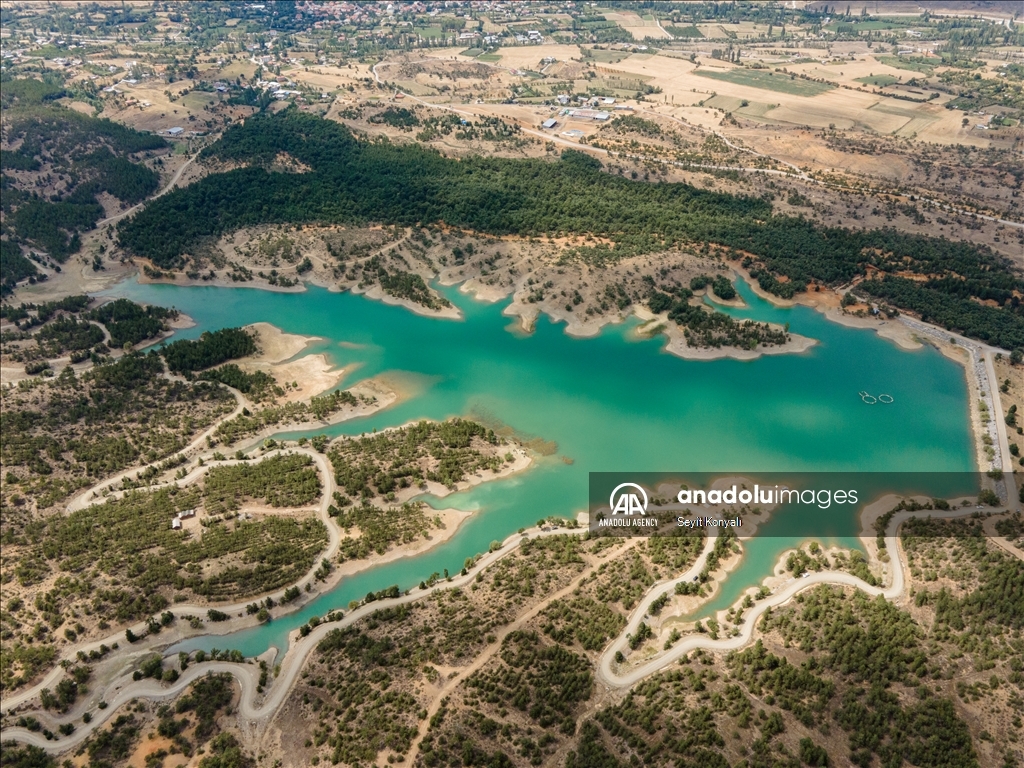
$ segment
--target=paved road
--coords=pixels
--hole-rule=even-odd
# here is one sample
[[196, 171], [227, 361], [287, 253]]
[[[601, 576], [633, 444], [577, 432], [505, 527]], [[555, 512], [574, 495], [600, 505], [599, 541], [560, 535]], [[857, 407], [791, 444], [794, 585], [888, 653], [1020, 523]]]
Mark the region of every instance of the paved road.
[[984, 392], [990, 400], [992, 408], [991, 415], [995, 429], [995, 457], [992, 465], [1002, 469], [1008, 495], [1007, 503], [1012, 508], [1021, 509], [1017, 488], [1017, 479], [1014, 475], [1014, 457], [1009, 452], [1009, 443], [997, 378], [994, 369], [994, 358], [996, 354], [1008, 355], [1007, 351], [900, 314], [898, 320], [907, 327], [942, 344], [951, 340], [968, 351], [970, 358], [967, 376], [977, 375], [979, 392]]
[[999, 391], [999, 386], [994, 367], [994, 351], [990, 348], [986, 348], [984, 352], [984, 359], [994, 411], [991, 416], [995, 421], [1000, 457], [1000, 467], [1004, 473], [1010, 505], [1015, 505], [1018, 501], [1015, 479], [1013, 475], [1013, 466], [1014, 458], [1010, 451], [1006, 424]]

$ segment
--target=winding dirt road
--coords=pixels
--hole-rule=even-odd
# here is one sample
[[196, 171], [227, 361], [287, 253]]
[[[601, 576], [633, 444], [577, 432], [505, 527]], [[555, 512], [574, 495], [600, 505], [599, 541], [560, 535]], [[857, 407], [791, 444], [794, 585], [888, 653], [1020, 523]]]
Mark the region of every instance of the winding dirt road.
[[[885, 588], [873, 586], [848, 573], [833, 571], [812, 573], [803, 578], [794, 578], [769, 597], [756, 603], [747, 613], [737, 636], [715, 640], [703, 634], [687, 636], [668, 651], [643, 664], [627, 670], [620, 670], [614, 659], [616, 652], [627, 650], [627, 633], [634, 632], [645, 617], [651, 601], [665, 589], [657, 585], [631, 616], [626, 628], [620, 636], [606, 648], [598, 664], [598, 681], [610, 688], [627, 688], [673, 663], [689, 652], [699, 649], [714, 651], [736, 650], [752, 643], [756, 622], [768, 609], [783, 605], [800, 592], [820, 584], [832, 584], [855, 587], [872, 596], [882, 595], [889, 600], [897, 600], [904, 595], [907, 578], [906, 564], [897, 533], [899, 526], [908, 519], [922, 516], [922, 512], [900, 512], [893, 516], [886, 531], [886, 549], [892, 559], [891, 584]], [[930, 510], [927, 514], [932, 517], [950, 518], [968, 516], [976, 511], [972, 507], [939, 512]], [[707, 545], [699, 560], [683, 577], [696, 575], [710, 551]]]
[[[329, 542], [321, 557], [332, 561], [336, 558], [340, 544], [341, 534], [336, 524], [329, 517], [328, 510], [336, 488], [335, 479], [325, 456], [310, 449], [292, 448], [283, 451], [275, 451], [267, 454], [263, 459], [276, 455], [300, 454], [308, 456], [314, 461], [323, 479], [323, 493], [318, 509], [318, 515], [328, 531]], [[59, 664], [35, 686], [14, 696], [4, 698], [2, 702], [3, 710], [8, 711], [38, 696], [43, 688], [52, 688], [64, 675], [64, 670]], [[150, 486], [146, 489], [151, 491], [172, 485], [183, 487], [194, 482], [213, 467], [222, 466], [233, 466], [247, 462], [240, 460], [228, 460], [198, 467], [184, 478], [169, 483]], [[120, 632], [75, 648], [65, 653], [61, 660], [75, 661], [79, 650], [87, 654], [105, 644], [109, 646], [122, 640], [124, 635]], [[205, 613], [208, 606], [178, 604], [166, 609], [178, 618]], [[136, 653], [151, 646], [166, 645], [166, 640], [157, 636], [148, 644], [144, 640], [132, 646], [131, 651]], [[232, 614], [244, 611], [250, 601], [218, 607], [222, 612]], [[315, 572], [320, 568], [320, 560], [297, 584], [300, 588], [313, 581]], [[138, 623], [129, 628], [141, 637], [147, 634], [147, 623]], [[84, 508], [93, 503], [104, 502], [108, 497], [100, 497], [94, 500], [76, 505], [76, 509]], [[279, 603], [284, 589], [270, 595]]]
[[151, 201], [162, 196], [172, 190], [177, 184], [186, 168], [192, 164], [197, 159], [198, 155], [194, 155], [185, 162], [176, 172], [167, 185], [156, 193], [151, 197], [123, 211], [108, 217], [97, 222], [96, 227], [115, 222], [137, 210]]
[[[48, 740], [40, 733], [21, 727], [9, 727], [0, 731], [2, 741], [12, 740], [40, 747], [52, 754], [60, 754], [79, 745], [118, 710], [118, 706], [134, 699], [165, 701], [182, 693], [192, 681], [209, 673], [229, 673], [238, 681], [242, 689], [238, 708], [239, 726], [245, 733], [258, 734], [262, 731], [285, 700], [301, 670], [305, 659], [325, 635], [334, 629], [351, 625], [383, 607], [396, 606], [416, 601], [436, 591], [469, 586], [477, 574], [515, 550], [524, 539], [567, 534], [562, 529], [515, 534], [507, 538], [499, 549], [483, 555], [472, 569], [450, 581], [442, 581], [425, 590], [414, 590], [397, 598], [368, 603], [350, 612], [337, 622], [320, 624], [306, 638], [300, 638], [297, 631], [291, 632], [289, 648], [268, 694], [256, 693], [260, 671], [259, 666], [249, 663], [213, 662], [191, 665], [174, 684], [166, 685], [154, 680], [133, 681], [129, 670], [108, 684], [104, 690], [93, 692], [109, 704], [105, 709], [92, 711], [86, 701], [81, 701], [62, 717], [53, 717], [39, 710], [31, 713], [53, 730], [62, 724], [78, 721], [88, 708], [94, 717], [89, 724], [79, 723], [75, 732], [68, 737]], [[29, 700], [45, 687], [42, 683], [17, 697], [19, 704]], [[3, 702], [4, 711], [8, 712], [17, 705], [13, 698]], [[119, 651], [134, 654], [136, 646]], [[85, 647], [99, 646], [98, 642]]]
[[[383, 600], [360, 606], [337, 622], [321, 624], [303, 639], [295, 631], [290, 635], [290, 645], [269, 693], [260, 694], [256, 692], [260, 670], [252, 663], [214, 662], [191, 666], [172, 686], [151, 680], [132, 681], [130, 671], [110, 682], [102, 693], [109, 706], [94, 713], [93, 720], [66, 738], [50, 741], [40, 734], [17, 727], [3, 729], [0, 738], [36, 745], [56, 755], [80, 744], [124, 703], [141, 698], [162, 702], [183, 692], [192, 681], [208, 673], [228, 673], [238, 680], [243, 692], [238, 706], [239, 724], [244, 733], [261, 734], [290, 691], [309, 653], [331, 629], [352, 625], [380, 608], [414, 602], [438, 590], [468, 586], [477, 574], [515, 550], [524, 539], [567, 534], [563, 530], [552, 530], [511, 535], [496, 551], [487, 553], [465, 575], [389, 600]], [[629, 634], [635, 632], [656, 597], [700, 573], [715, 543], [710, 535], [698, 560], [678, 578], [652, 586], [618, 637], [611, 642], [599, 660], [596, 679], [608, 689], [626, 689], [678, 660], [681, 656], [699, 648], [714, 651], [736, 650], [752, 642], [757, 620], [771, 607], [783, 605], [799, 593], [822, 583], [856, 587], [870, 595], [881, 595], [890, 600], [900, 599], [906, 591], [906, 563], [896, 534], [900, 525], [920, 512], [900, 512], [892, 518], [886, 532], [887, 551], [892, 559], [890, 586], [883, 588], [870, 585], [846, 572], [821, 572], [793, 580], [749, 610], [737, 636], [715, 640], [703, 634], [687, 636], [670, 650], [635, 668], [622, 672], [614, 661], [615, 652], [626, 649]], [[54, 727], [80, 719], [88, 704], [82, 702], [69, 713], [57, 719], [39, 711], [34, 714]], [[445, 692], [487, 660], [497, 646], [495, 642], [483, 655], [443, 686]], [[535, 615], [551, 600], [571, 590], [572, 584], [529, 611], [503, 630], [503, 635]], [[971, 507], [930, 513], [934, 517], [950, 518], [974, 514]], [[42, 684], [16, 698], [25, 702], [41, 688]], [[3, 703], [6, 711], [15, 705], [13, 699]]]

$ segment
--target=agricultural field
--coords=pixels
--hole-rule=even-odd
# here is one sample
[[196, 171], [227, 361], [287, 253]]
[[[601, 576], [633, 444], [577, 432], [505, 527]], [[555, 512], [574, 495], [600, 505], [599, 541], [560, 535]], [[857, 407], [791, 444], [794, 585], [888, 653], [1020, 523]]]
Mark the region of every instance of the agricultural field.
[[885, 55], [876, 55], [876, 60], [885, 65], [899, 69], [910, 71], [926, 75], [931, 75], [934, 71], [934, 65], [927, 60], [914, 57], [909, 57]]
[[683, 27], [669, 25], [664, 27], [674, 38], [700, 38], [704, 36], [697, 27], [691, 25]]
[[658, 40], [672, 38], [669, 33], [662, 29], [654, 17], [650, 15], [641, 16], [635, 12], [615, 11], [608, 10], [602, 13], [605, 19], [614, 23], [632, 35], [634, 39], [642, 41], [650, 38]]
[[899, 82], [899, 78], [886, 74], [882, 74], [878, 75], [869, 75], [865, 77], [856, 78], [856, 81], [869, 85], [880, 87], [885, 87], [893, 84]]
[[744, 86], [773, 91], [797, 96], [812, 97], [830, 90], [835, 86], [830, 84], [811, 81], [797, 78], [794, 74], [787, 75], [761, 70], [734, 69], [721, 71], [716, 71], [703, 68], [694, 72], [702, 77], [711, 78]]
[[596, 47], [592, 48], [584, 49], [588, 58], [590, 58], [599, 63], [617, 63], [631, 55], [630, 52], [621, 50], [611, 50]]

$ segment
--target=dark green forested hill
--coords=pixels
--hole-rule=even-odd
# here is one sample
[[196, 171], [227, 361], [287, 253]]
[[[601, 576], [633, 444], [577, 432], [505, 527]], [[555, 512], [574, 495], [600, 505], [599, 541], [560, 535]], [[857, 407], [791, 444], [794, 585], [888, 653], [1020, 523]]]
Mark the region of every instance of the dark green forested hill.
[[0, 296], [10, 292], [19, 280], [38, 274], [38, 270], [32, 262], [22, 254], [21, 250], [15, 242], [6, 240], [0, 240]]
[[[578, 151], [564, 151], [560, 162], [476, 157], [454, 160], [419, 146], [356, 140], [344, 126], [293, 109], [274, 115], [260, 114], [228, 130], [222, 139], [205, 151], [208, 158], [247, 163], [246, 167], [215, 175], [159, 199], [119, 228], [122, 246], [164, 267], [179, 266], [198, 241], [243, 227], [267, 223], [333, 222], [340, 223], [386, 222], [405, 225], [439, 223], [495, 234], [594, 234], [612, 239], [613, 247], [578, 250], [574, 256], [597, 263], [681, 244], [711, 242], [751, 254], [745, 263], [766, 290], [788, 298], [814, 282], [837, 285], [866, 274], [871, 266], [887, 277], [903, 272], [929, 276], [928, 282], [871, 280], [865, 289], [896, 306], [917, 312], [930, 321], [1010, 349], [1024, 347], [1024, 310], [1019, 299], [1024, 283], [1007, 261], [984, 246], [900, 233], [891, 229], [860, 231], [819, 226], [802, 218], [773, 215], [769, 200], [704, 191], [683, 183], [650, 184], [603, 173], [599, 161]], [[314, 170], [301, 174], [271, 172], [266, 167], [282, 151]], [[999, 307], [981, 304], [992, 299]]]
[[[0, 230], [7, 238], [33, 244], [61, 263], [79, 248], [78, 233], [92, 228], [104, 213], [95, 196], [103, 191], [130, 205], [139, 202], [158, 188], [159, 175], [152, 169], [132, 161], [132, 156], [168, 146], [160, 136], [143, 133], [115, 122], [86, 115], [67, 108], [54, 101], [66, 94], [59, 84], [29, 78], [13, 79], [6, 77], [2, 80], [3, 139], [6, 148], [0, 151], [4, 220]], [[33, 175], [61, 180], [56, 192], [38, 193]], [[4, 279], [17, 280], [12, 270], [4, 269]], [[20, 263], [12, 257], [5, 258], [10, 263]]]

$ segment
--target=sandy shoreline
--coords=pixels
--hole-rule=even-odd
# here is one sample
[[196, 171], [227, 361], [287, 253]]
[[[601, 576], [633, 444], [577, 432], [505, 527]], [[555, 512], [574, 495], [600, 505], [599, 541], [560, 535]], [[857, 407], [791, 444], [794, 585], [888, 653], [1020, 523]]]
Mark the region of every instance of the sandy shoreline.
[[396, 297], [386, 293], [376, 284], [364, 290], [356, 288], [351, 289], [354, 295], [362, 295], [389, 305], [401, 306], [418, 315], [437, 318], [457, 320], [463, 319], [463, 314], [456, 306], [452, 305], [436, 310], [427, 307], [407, 299]]
[[[293, 286], [272, 285], [266, 279], [256, 278], [250, 281], [238, 282], [219, 276], [207, 280], [193, 279], [177, 274], [172, 278], [165, 276], [157, 278], [149, 277], [140, 269], [133, 273], [140, 285], [172, 285], [180, 287], [209, 287], [232, 288], [247, 288], [282, 293], [301, 293], [306, 291], [306, 285], [301, 281]], [[136, 256], [134, 260], [153, 269], [152, 264], [147, 259]]]
[[909, 351], [920, 349], [923, 345], [913, 332], [897, 320], [864, 318], [848, 315], [834, 308], [824, 308], [811, 303], [801, 304], [817, 309], [829, 320], [848, 328], [873, 330], [880, 337], [894, 342], [902, 349]]
[[[368, 558], [344, 561], [336, 566], [335, 573], [338, 578], [354, 575], [369, 568], [393, 562], [405, 558], [421, 554], [448, 541], [456, 534], [460, 526], [475, 513], [469, 511], [447, 508], [442, 510], [428, 510], [426, 514], [431, 517], [435, 515], [441, 519], [442, 527], [431, 530], [428, 536], [420, 538], [413, 542], [396, 546], [381, 555], [374, 555]], [[343, 532], [343, 542], [345, 537]]]
[[[243, 282], [236, 282], [221, 276], [206, 280], [196, 280], [181, 276], [171, 279], [164, 277], [155, 279], [147, 276], [141, 270], [134, 274], [140, 285], [161, 284], [190, 287], [244, 288], [282, 293], [303, 293], [308, 290], [307, 285], [313, 285], [338, 293], [349, 289], [355, 295], [360, 295], [390, 305], [403, 307], [416, 314], [424, 316], [448, 319], [464, 319], [461, 312], [455, 305], [435, 310], [407, 299], [396, 297], [386, 293], [376, 284], [366, 289], [350, 288], [310, 277], [300, 280], [296, 285], [290, 286], [271, 285], [267, 280], [259, 278]], [[146, 259], [139, 260], [146, 263]]]
[[296, 334], [289, 334], [267, 322], [257, 322], [245, 327], [255, 331], [258, 335], [258, 345], [261, 351], [251, 359], [258, 362], [273, 364], [283, 362], [297, 355], [316, 341], [323, 341], [322, 337], [314, 336], [303, 336]]
[[[923, 343], [932, 344], [946, 356], [964, 366], [970, 401], [968, 405], [977, 467], [987, 470], [983, 438], [988, 433], [972, 405], [993, 388], [981, 379], [969, 356], [957, 345], [949, 347], [915, 332], [903, 318], [860, 317], [844, 313], [838, 305], [838, 294], [828, 291], [805, 293], [790, 301], [768, 293], [738, 264], [729, 264], [734, 273], [745, 280], [756, 295], [776, 306], [785, 307], [798, 305], [813, 307], [831, 321], [850, 328], [871, 330], [905, 350], [921, 349]], [[732, 348], [694, 348], [687, 344], [681, 328], [641, 307], [634, 307], [630, 313], [621, 317], [582, 318], [570, 311], [548, 308], [545, 312], [555, 322], [565, 322], [565, 333], [578, 339], [598, 335], [605, 325], [622, 323], [632, 314], [643, 322], [635, 331], [639, 337], [663, 334], [667, 340], [662, 350], [684, 359], [707, 361], [721, 359], [753, 360], [765, 355], [802, 354], [818, 343], [815, 339], [794, 334], [786, 344], [774, 346], [760, 346], [753, 350]], [[238, 364], [249, 372], [263, 370], [282, 382], [294, 382], [299, 386], [287, 390], [286, 401], [302, 399], [328, 390], [338, 385], [351, 370], [332, 368], [324, 354], [311, 355], [286, 363], [319, 337], [299, 337], [284, 333], [265, 322], [252, 325], [261, 333], [261, 355]], [[492, 287], [473, 276], [467, 279], [443, 284], [459, 284], [461, 293], [474, 296], [475, 300], [493, 303], [513, 296], [503, 314], [518, 319], [519, 330], [531, 334], [541, 311], [539, 306], [518, 302], [514, 289]], [[406, 308], [422, 316], [462, 319], [464, 314], [455, 306], [433, 311], [411, 301], [388, 296], [376, 285], [366, 290], [353, 292], [371, 299]], [[240, 287], [224, 278], [203, 282], [184, 279], [171, 280], [153, 280], [137, 272], [139, 283]], [[306, 291], [306, 282], [284, 289], [258, 281], [243, 287], [290, 292]], [[2, 381], [14, 383], [26, 377], [19, 368], [8, 366], [0, 370]], [[728, 302], [709, 296], [713, 304], [739, 307], [745, 305], [740, 297]], [[182, 325], [175, 327], [191, 327], [192, 319], [181, 316]], [[312, 280], [312, 284], [323, 285], [322, 281]], [[336, 291], [338, 286], [324, 286]]]
[[979, 472], [987, 471], [984, 437], [988, 432], [982, 422], [980, 410], [977, 404], [983, 400], [982, 389], [983, 384], [973, 367], [970, 353], [962, 348], [949, 348], [939, 347], [939, 351], [947, 358], [962, 366], [968, 391], [968, 401], [967, 406], [971, 428], [976, 467]]
[[[566, 322], [564, 332], [572, 338], [590, 338], [598, 335], [606, 326], [622, 324], [631, 316], [638, 318], [643, 324], [635, 330], [638, 337], [648, 338], [660, 333], [667, 338], [662, 350], [683, 359], [705, 361], [722, 359], [753, 360], [765, 355], [800, 354], [817, 344], [817, 340], [791, 333], [786, 344], [768, 346], [760, 345], [753, 350], [730, 347], [708, 348], [690, 346], [686, 341], [683, 328], [668, 320], [666, 315], [656, 315], [644, 307], [635, 306], [626, 315], [616, 318], [605, 317], [582, 320], [571, 312], [559, 310], [549, 310], [544, 312], [553, 322]], [[518, 318], [520, 330], [526, 334], [532, 333], [542, 310], [532, 305], [522, 304], [514, 299], [502, 313], [506, 316]], [[473, 290], [481, 301], [496, 302], [508, 295], [496, 296], [496, 291], [479, 290], [474, 286]], [[747, 306], [741, 300], [727, 302], [715, 300], [718, 304], [739, 308]]]
[[[449, 507], [441, 509], [427, 508], [424, 513], [430, 518], [439, 517], [442, 527], [431, 529], [428, 535], [407, 544], [399, 544], [381, 555], [335, 563], [336, 544], [330, 544], [324, 557], [335, 566], [323, 582], [312, 581], [309, 574], [295, 584], [301, 586], [304, 582], [314, 587], [281, 612], [278, 617], [300, 610], [303, 606], [334, 589], [342, 579], [372, 568], [407, 557], [419, 555], [446, 542], [456, 534], [463, 523], [475, 514], [475, 510], [461, 510]], [[154, 649], [167, 647], [200, 635], [226, 635], [254, 626], [253, 617], [241, 612], [244, 601], [236, 603], [203, 602], [199, 608], [215, 607], [230, 614], [228, 620], [196, 629], [187, 629], [184, 624], [176, 624], [171, 631], [152, 643]], [[515, 444], [509, 450], [515, 459], [497, 472], [482, 470], [451, 488], [431, 482], [425, 490], [417, 488], [409, 489], [409, 498], [426, 494], [440, 498], [485, 482], [503, 478], [526, 469], [532, 464], [532, 458], [526, 450]], [[325, 475], [320, 508], [305, 508], [287, 511], [256, 504], [245, 504], [240, 511], [260, 515], [276, 515], [293, 516], [304, 513], [318, 514], [326, 525], [334, 527], [336, 534], [331, 537], [338, 542], [354, 532], [339, 529], [336, 522], [325, 517], [335, 487], [332, 475]], [[337, 422], [352, 418], [357, 410], [377, 410], [381, 406], [373, 404], [333, 415], [331, 421]], [[268, 435], [282, 432], [278, 424], [245, 441], [244, 445], [255, 446]], [[326, 457], [301, 448], [286, 448], [285, 453], [306, 452], [322, 465]], [[290, 429], [314, 428], [323, 424], [319, 423], [288, 425]], [[362, 386], [375, 383], [370, 379], [351, 388], [355, 392]], [[266, 593], [249, 596], [248, 601], [259, 601]], [[176, 612], [195, 607], [176, 605], [172, 610]], [[196, 478], [190, 475], [183, 482], [194, 482]], [[321, 473], [329, 472], [324, 464], [320, 469]], [[305, 338], [292, 335], [292, 347], [295, 339]], [[408, 498], [400, 498], [394, 503], [400, 503]], [[60, 674], [55, 669], [49, 675]], [[177, 478], [171, 483], [178, 485]]]
[[975, 358], [981, 356], [983, 347], [980, 343], [921, 321], [901, 315], [894, 319], [882, 317], [860, 317], [847, 314], [827, 300], [813, 300], [814, 294], [806, 293], [794, 300], [786, 300], [763, 291], [744, 269], [734, 267], [758, 296], [777, 306], [790, 307], [798, 305], [812, 308], [823, 314], [827, 319], [848, 328], [870, 330], [907, 351], [919, 350], [926, 345], [932, 346], [949, 359], [963, 366], [968, 393], [967, 407], [971, 426], [975, 468], [980, 472], [988, 471], [991, 463], [986, 459], [984, 436], [992, 436], [981, 420], [979, 410], [975, 404], [989, 396], [991, 418], [998, 418], [1002, 412], [997, 403], [998, 394], [993, 382], [988, 382], [984, 367]]
[[322, 341], [322, 337], [289, 334], [266, 322], [259, 322], [246, 327], [255, 330], [258, 336], [259, 353], [250, 357], [241, 359], [237, 363], [242, 370], [248, 373], [260, 371], [272, 376], [286, 393], [278, 398], [279, 402], [288, 403], [307, 399], [337, 387], [341, 382], [355, 367], [335, 368], [324, 353], [310, 354], [294, 359], [315, 342]]
[[693, 360], [716, 360], [720, 359], [749, 360], [754, 360], [766, 355], [801, 354], [819, 343], [815, 339], [794, 334], [789, 334], [790, 338], [785, 344], [779, 345], [765, 346], [759, 345], [755, 350], [743, 350], [732, 347], [712, 348], [698, 348], [690, 347], [683, 336], [680, 329], [675, 329], [679, 334], [665, 345], [664, 350], [684, 359]]
[[347, 390], [358, 397], [375, 398], [368, 403], [361, 402], [354, 406], [344, 406], [338, 411], [323, 420], [281, 423], [270, 426], [231, 445], [232, 449], [248, 450], [258, 445], [268, 438], [283, 433], [305, 432], [322, 429], [342, 422], [364, 417], [390, 407], [400, 399], [398, 394], [390, 389], [376, 378], [359, 381]]

